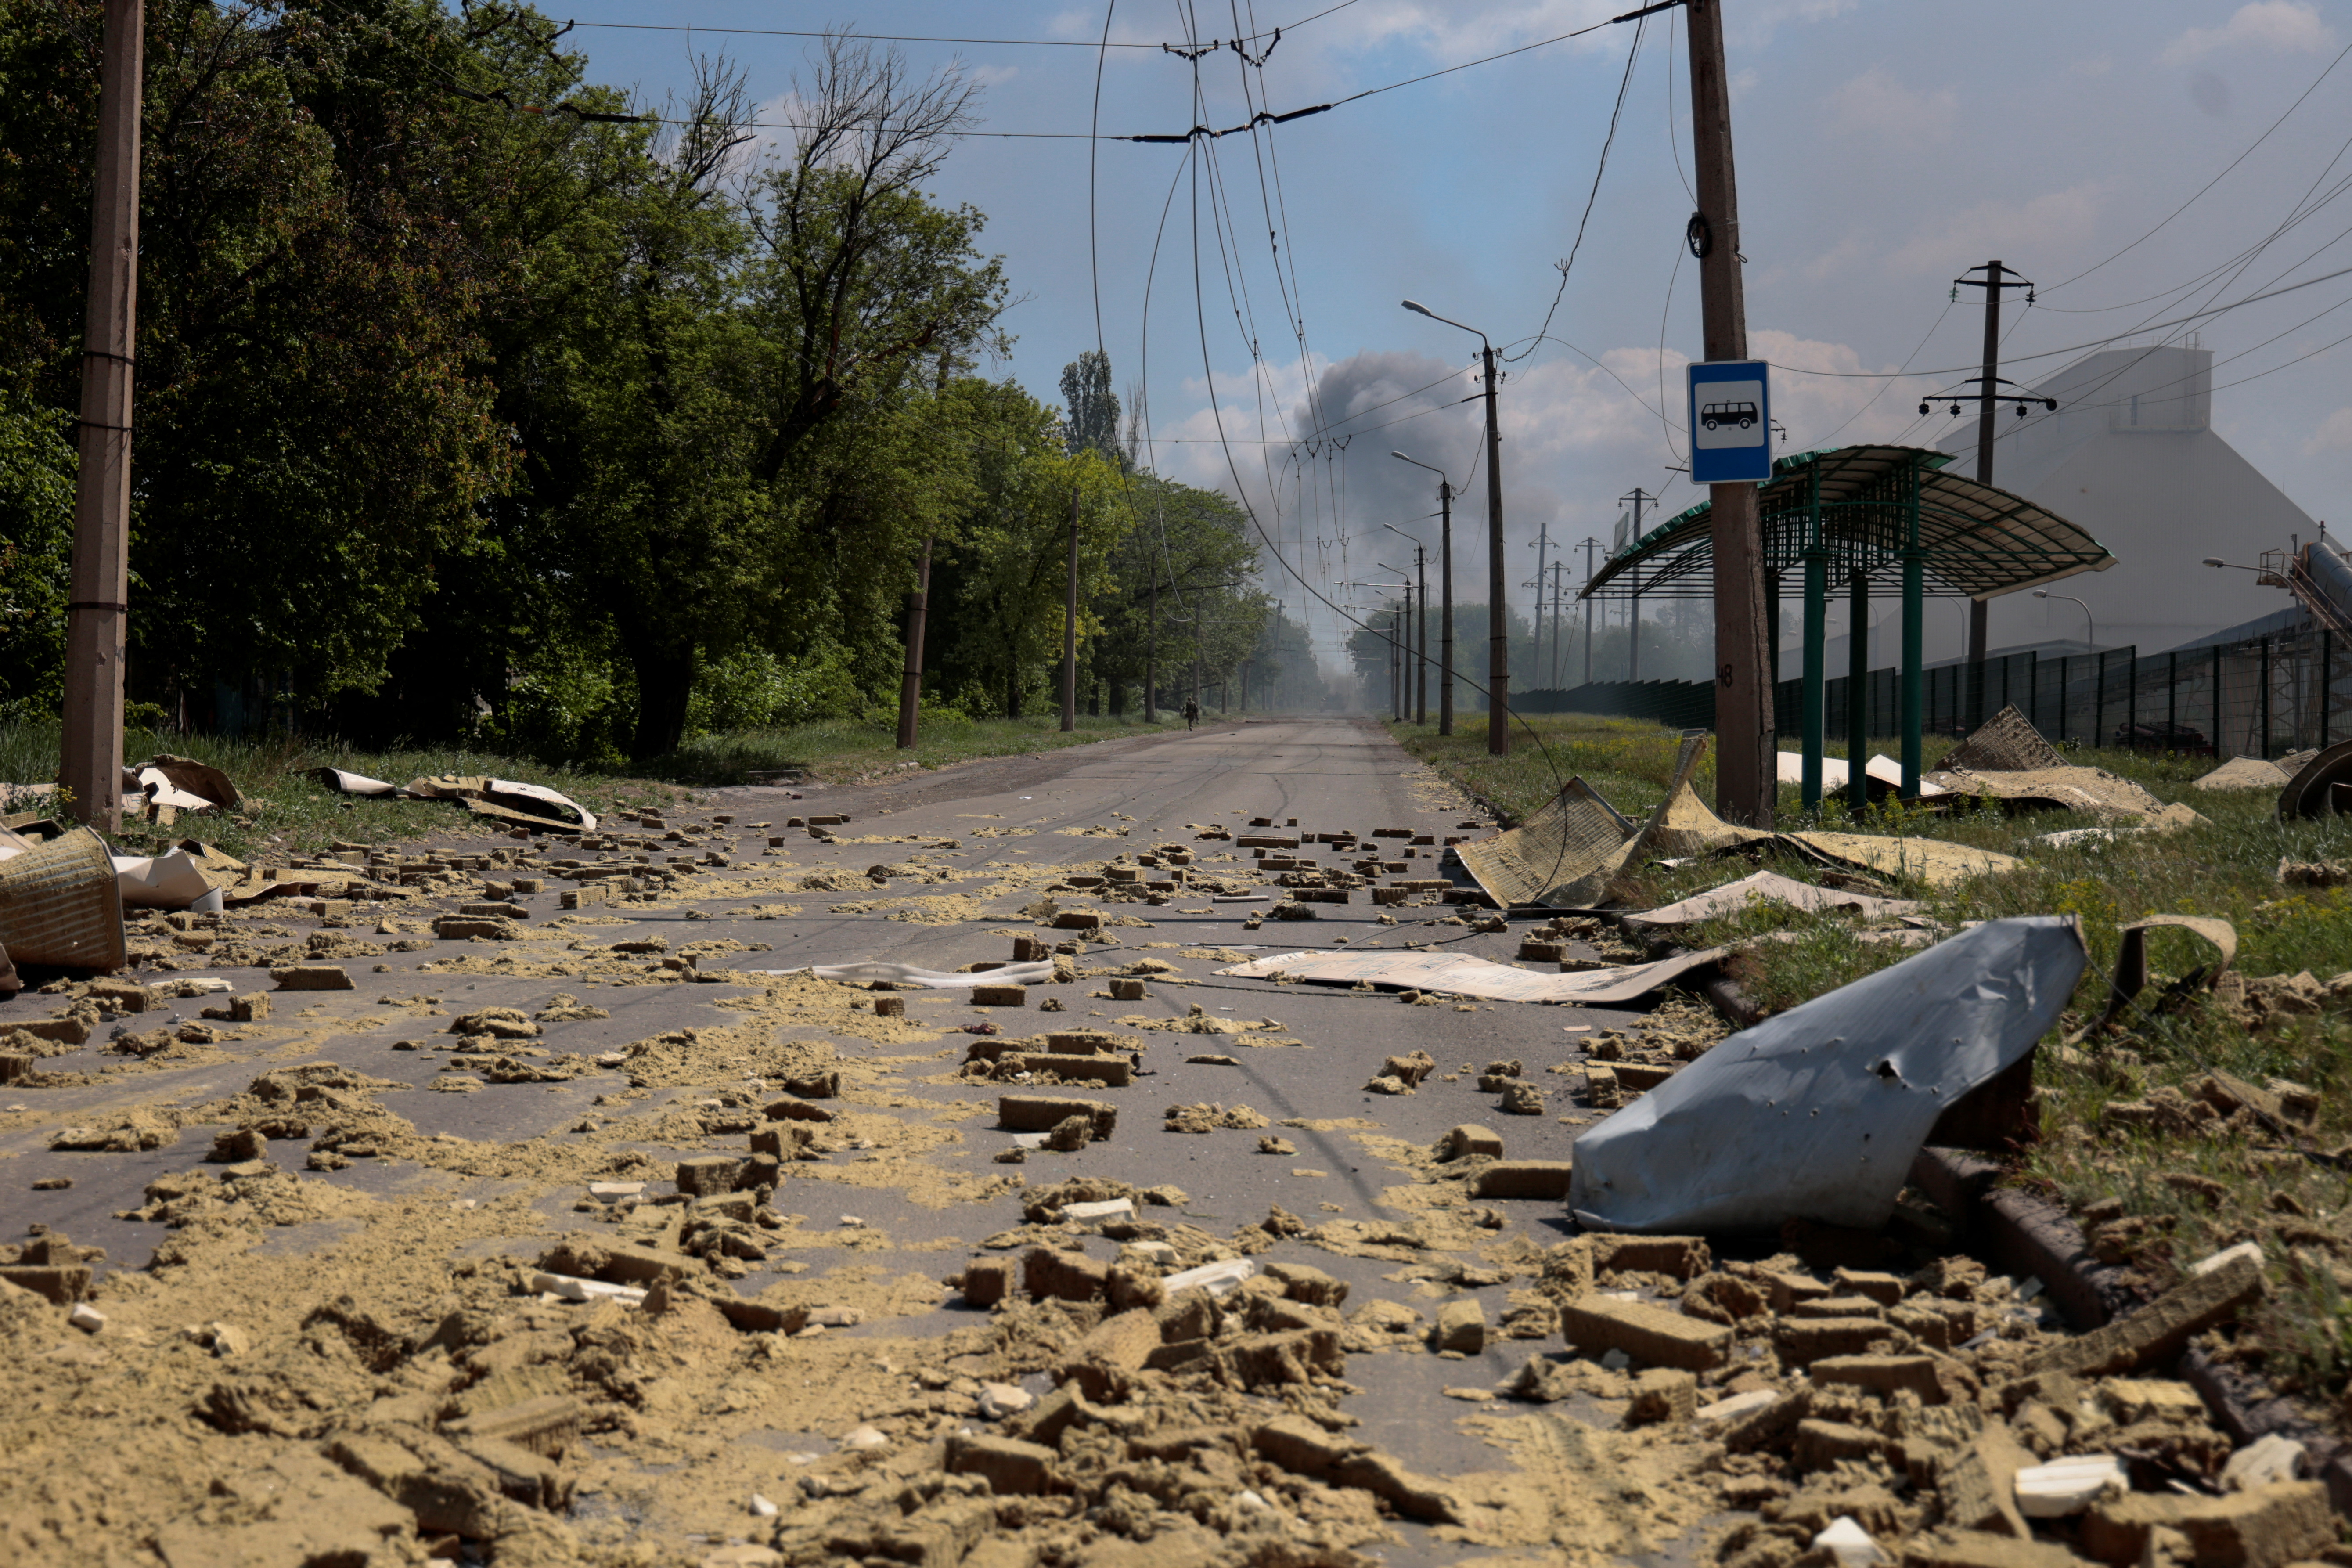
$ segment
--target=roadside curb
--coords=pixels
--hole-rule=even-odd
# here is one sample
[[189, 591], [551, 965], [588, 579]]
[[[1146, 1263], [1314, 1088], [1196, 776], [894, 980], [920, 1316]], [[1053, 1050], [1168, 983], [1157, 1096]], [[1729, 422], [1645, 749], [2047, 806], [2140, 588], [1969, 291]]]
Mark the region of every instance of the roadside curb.
[[[2002, 1166], [1965, 1151], [1927, 1146], [1915, 1158], [1910, 1179], [1960, 1225], [1963, 1242], [1988, 1256], [2003, 1270], [2037, 1277], [2067, 1318], [2081, 1329], [2095, 1329], [2137, 1303], [2123, 1284], [2125, 1270], [2097, 1262], [2080, 1226], [2063, 1207], [2025, 1192], [1993, 1189]], [[2326, 1484], [2331, 1505], [2341, 1518], [2352, 1519], [2352, 1447], [2306, 1421], [2285, 1401], [2193, 1346], [2179, 1361], [2179, 1376], [2199, 1393], [2216, 1425], [2240, 1446], [2273, 1433], [2301, 1443], [2305, 1448], [2307, 1472]]]

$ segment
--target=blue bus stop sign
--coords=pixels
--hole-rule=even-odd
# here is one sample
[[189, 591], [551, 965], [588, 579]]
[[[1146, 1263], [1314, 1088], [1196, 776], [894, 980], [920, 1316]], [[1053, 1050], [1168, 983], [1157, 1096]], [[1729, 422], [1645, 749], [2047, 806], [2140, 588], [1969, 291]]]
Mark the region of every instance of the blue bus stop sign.
[[1765, 482], [1771, 478], [1770, 435], [1768, 365], [1765, 362], [1695, 363], [1688, 366], [1688, 414], [1691, 440], [1691, 481], [1699, 485], [1738, 482]]

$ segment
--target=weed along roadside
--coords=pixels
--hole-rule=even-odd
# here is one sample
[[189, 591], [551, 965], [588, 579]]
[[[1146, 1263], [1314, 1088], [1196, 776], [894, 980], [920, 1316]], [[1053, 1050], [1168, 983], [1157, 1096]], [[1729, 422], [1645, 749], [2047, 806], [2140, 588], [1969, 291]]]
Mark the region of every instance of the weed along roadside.
[[[1703, 742], [1605, 722], [1544, 721], [1579, 782], [1516, 796], [1411, 763], [1374, 724], [1275, 719], [876, 780], [687, 786], [299, 756], [178, 806], [169, 844], [126, 869], [45, 819], [17, 818], [0, 866], [0, 929], [23, 989], [0, 1005], [0, 1177], [17, 1223], [0, 1248], [0, 1388], [23, 1414], [0, 1491], [6, 1552], [184, 1562], [1106, 1564], [1168, 1552], [1203, 1564], [1673, 1558], [1723, 1564], [2289, 1564], [2336, 1552], [2342, 1480], [2347, 1112], [2336, 1091], [2352, 984], [2334, 970], [2352, 854], [2329, 818], [2278, 817], [2283, 791], [2193, 788], [2200, 765], [2040, 752], [2005, 721], [1927, 769], [1945, 795], [1751, 831], [1707, 808]], [[297, 853], [218, 833], [301, 788], [354, 831]]]

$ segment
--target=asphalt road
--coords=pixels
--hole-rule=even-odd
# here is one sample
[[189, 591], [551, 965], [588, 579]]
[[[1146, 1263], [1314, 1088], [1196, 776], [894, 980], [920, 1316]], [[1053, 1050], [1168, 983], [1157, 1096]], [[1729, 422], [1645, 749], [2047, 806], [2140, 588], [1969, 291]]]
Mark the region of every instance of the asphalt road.
[[[1202, 1035], [1139, 1035], [1150, 1075], [1121, 1089], [1058, 1089], [1118, 1104], [1118, 1135], [1073, 1154], [1032, 1152], [1020, 1169], [1032, 1185], [1082, 1173], [1184, 1188], [1186, 1220], [1223, 1235], [1280, 1206], [1307, 1220], [1403, 1218], [1381, 1195], [1410, 1177], [1370, 1155], [1350, 1131], [1281, 1127], [1189, 1135], [1161, 1131], [1160, 1111], [1177, 1103], [1246, 1104], [1276, 1121], [1363, 1119], [1385, 1135], [1426, 1145], [1462, 1121], [1494, 1128], [1513, 1157], [1567, 1158], [1573, 1136], [1569, 1079], [1545, 1070], [1579, 1058], [1574, 1028], [1623, 1022], [1626, 1016], [1521, 1004], [1408, 1005], [1392, 994], [1218, 977], [1219, 963], [1147, 942], [1279, 951], [1444, 942], [1453, 950], [1507, 962], [1518, 932], [1475, 933], [1442, 905], [1376, 910], [1360, 892], [1309, 922], [1243, 923], [1266, 904], [1220, 904], [1183, 892], [1166, 904], [1112, 906], [1150, 921], [1086, 960], [1091, 965], [1150, 956], [1173, 962], [1184, 984], [1154, 979], [1145, 1002], [1098, 1000], [1101, 980], [1032, 989], [1028, 1010], [981, 1009], [937, 994], [909, 994], [909, 1016], [935, 1027], [989, 1017], [1009, 1035], [1107, 1025], [1119, 1015], [1276, 1019], [1297, 1048], [1234, 1049]], [[710, 791], [680, 816], [773, 822], [823, 810], [854, 816], [837, 834], [958, 837], [963, 847], [930, 862], [1067, 861], [1183, 843], [1213, 872], [1249, 863], [1251, 851], [1195, 837], [1197, 823], [1245, 831], [1254, 816], [1306, 833], [1402, 827], [1437, 837], [1488, 831], [1465, 802], [1368, 722], [1266, 720], [962, 765], [864, 787]], [[175, 1146], [139, 1155], [49, 1152], [54, 1130], [139, 1102], [195, 1103], [240, 1089], [282, 1045], [232, 1046], [232, 1062], [178, 1069], [124, 1065], [94, 1047], [40, 1065], [103, 1074], [92, 1088], [0, 1091], [0, 1205], [14, 1234], [44, 1224], [108, 1248], [112, 1268], [142, 1268], [163, 1232], [110, 1216], [138, 1205], [142, 1184], [200, 1157], [211, 1130], [187, 1127]], [[611, 1018], [555, 1026], [541, 1045], [592, 1055], [675, 1028], [708, 1024], [741, 989], [711, 984], [593, 985], [577, 980], [419, 974], [420, 965], [500, 945], [441, 942], [426, 951], [349, 963], [356, 991], [278, 995], [278, 1021], [311, 1008], [310, 1059], [331, 1059], [420, 1088], [442, 1069], [424, 1054], [391, 1051], [397, 1027], [351, 1027], [383, 1016], [379, 998], [432, 994], [448, 1014], [491, 1004], [536, 1009], [561, 990], [611, 1010]], [[853, 895], [798, 894], [801, 914], [755, 921], [717, 871], [690, 907], [611, 908], [635, 924], [598, 928], [598, 937], [766, 942], [772, 951], [728, 960], [764, 969], [882, 959], [943, 970], [1011, 956], [1004, 931], [1031, 894], [996, 900], [985, 919], [934, 925], [830, 910]], [[1468, 1363], [1417, 1354], [1356, 1357], [1349, 1369], [1362, 1436], [1438, 1474], [1502, 1463], [1454, 1424], [1465, 1410], [1438, 1389], [1502, 1380], [1545, 1342], [1496, 1339]], [[848, 1210], [902, 1247], [930, 1247], [907, 1265], [937, 1276], [982, 1237], [1020, 1221], [1012, 1199], [929, 1209], [887, 1191], [792, 1181], [776, 1199], [824, 1226]], [[622, 1076], [602, 1072], [561, 1084], [492, 1085], [474, 1093], [387, 1096], [420, 1131], [509, 1142], [561, 1137]], [[408, 1162], [362, 1161], [321, 1179], [380, 1194], [446, 1192], [456, 1200], [511, 1190]], [[1436, 1302], [1396, 1281], [1397, 1265], [1284, 1243], [1277, 1250], [1434, 1316]], [[1550, 1100], [1542, 1116], [1507, 1116], [1475, 1085], [1476, 1068], [1515, 1057]], [[1012, 1137], [982, 1117], [961, 1121], [940, 1164], [986, 1177]], [[910, 1073], [878, 1097], [909, 1118], [994, 1095], [995, 1086], [921, 1083]], [[904, 847], [803, 842], [792, 835], [795, 866], [857, 869], [907, 856]], [[1408, 1098], [1364, 1090], [1386, 1055], [1427, 1050], [1442, 1073]], [[570, 1188], [529, 1194], [547, 1228], [493, 1248], [523, 1258], [579, 1224]], [[1498, 1202], [1510, 1235], [1545, 1245], [1572, 1230], [1559, 1203]], [[1462, 1553], [1410, 1525], [1391, 1562], [1449, 1562]], [[971, 1321], [952, 1302], [932, 1315], [851, 1331], [901, 1335]], [[56, 999], [29, 993], [0, 1006], [0, 1028], [54, 1011]], [[340, 1233], [331, 1223], [273, 1239], [273, 1247], [331, 1247]], [[765, 836], [737, 828], [736, 869], [760, 867]], [[1503, 1317], [1505, 1285], [1474, 1288], [1491, 1325]], [[689, 1091], [666, 1091], [607, 1114], [648, 1115]], [[731, 1137], [688, 1148], [642, 1145], [658, 1158], [741, 1145]], [[558, 883], [530, 902], [536, 921], [554, 916]], [[251, 970], [218, 972], [242, 992], [268, 983]], [[1295, 1154], [1257, 1153], [1266, 1134], [1287, 1138]], [[1421, 847], [1413, 874], [1437, 875], [1433, 848]], [[70, 1174], [70, 1189], [31, 1191], [34, 1180]], [[1034, 1016], [1045, 994], [1065, 998], [1059, 1016]], [[1188, 1064], [1200, 1052], [1230, 1054], [1235, 1065]], [[216, 997], [174, 1003], [184, 1018]], [[755, 1273], [740, 1287], [753, 1294], [772, 1277]], [[1316, 847], [1321, 864], [1356, 858]], [[318, 922], [278, 917], [299, 932]]]

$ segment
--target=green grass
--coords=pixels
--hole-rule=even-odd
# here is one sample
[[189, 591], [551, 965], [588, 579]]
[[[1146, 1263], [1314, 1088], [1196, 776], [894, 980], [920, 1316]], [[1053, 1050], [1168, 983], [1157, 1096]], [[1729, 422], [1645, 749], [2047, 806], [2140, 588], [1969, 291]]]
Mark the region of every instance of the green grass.
[[[2271, 791], [2210, 795], [2189, 787], [2215, 760], [2070, 748], [2070, 760], [2131, 778], [2164, 804], [2184, 800], [2209, 821], [2176, 833], [2062, 848], [2034, 842], [2042, 834], [2099, 824], [2081, 813], [1974, 809], [1945, 814], [1889, 804], [1851, 817], [1841, 801], [1809, 817], [1789, 789], [1780, 799], [1780, 826], [1937, 837], [2018, 856], [2021, 868], [1944, 889], [1891, 886], [1942, 922], [2057, 913], [2079, 918], [2091, 958], [2066, 1014], [2036, 1060], [2042, 1142], [2014, 1153], [2011, 1178], [2089, 1215], [2108, 1255], [2162, 1289], [2195, 1260], [2239, 1241], [2260, 1239], [2270, 1260], [2270, 1293], [2237, 1341], [2237, 1354], [2337, 1430], [2352, 1426], [2352, 1174], [2243, 1122], [2166, 1133], [2117, 1128], [2102, 1120], [2106, 1106], [2173, 1091], [2193, 1100], [2206, 1076], [2219, 1070], [2257, 1085], [2281, 1078], [2318, 1090], [2320, 1110], [2308, 1149], [2352, 1152], [2352, 997], [2328, 1010], [2252, 1030], [2207, 995], [2168, 1013], [2152, 1005], [2163, 985], [2210, 960], [2210, 950], [2183, 931], [2150, 933], [2151, 987], [2117, 1032], [2069, 1050], [2059, 1044], [2103, 1013], [2124, 924], [2158, 912], [2222, 917], [2239, 933], [2238, 973], [2253, 977], [2309, 971], [2323, 982], [2352, 968], [2352, 889], [2285, 889], [2276, 879], [2280, 860], [2352, 860], [2352, 819], [2280, 823]], [[1580, 773], [1623, 813], [1637, 817], [1661, 797], [1675, 755], [1675, 733], [1620, 719], [1535, 717], [1551, 761], [1518, 730], [1510, 759], [1486, 757], [1483, 723], [1448, 739], [1416, 726], [1395, 727], [1406, 747], [1515, 816], [1542, 803], [1567, 775]], [[1762, 906], [1694, 927], [1682, 940], [1706, 946], [1780, 932], [1789, 940], [1755, 943], [1735, 961], [1740, 981], [1769, 1011], [1782, 1010], [1905, 959], [1907, 951], [1858, 941], [1847, 918]], [[1747, 874], [1743, 860], [1715, 859], [1642, 871], [1633, 907], [1667, 902]], [[1818, 882], [1817, 868], [1784, 858], [1774, 869]], [[1954, 742], [1931, 738], [1925, 754], [1930, 767]], [[1701, 766], [1698, 794], [1711, 799], [1712, 769]]]
[[[1039, 752], [1170, 728], [1126, 719], [1080, 719], [1078, 731], [1065, 735], [1050, 716], [1025, 720], [959, 720], [928, 725], [912, 752], [898, 751], [892, 726], [845, 721], [707, 737], [631, 774], [581, 772], [466, 749], [361, 750], [325, 737], [241, 739], [134, 731], [127, 733], [124, 756], [134, 764], [166, 751], [218, 767], [236, 784], [246, 803], [227, 816], [184, 816], [170, 829], [128, 822], [114, 840], [119, 853], [148, 853], [197, 837], [240, 858], [262, 861], [325, 849], [337, 839], [378, 844], [428, 835], [483, 831], [460, 809], [445, 803], [360, 799], [338, 795], [307, 776], [311, 770], [327, 765], [402, 784], [423, 774], [489, 774], [537, 784], [562, 792], [598, 814], [671, 800], [691, 788], [741, 784], [755, 771], [800, 763], [828, 784], [871, 782], [907, 767], [935, 768], [980, 758]], [[0, 723], [0, 782], [45, 784], [57, 778], [59, 731], [54, 723]]]

